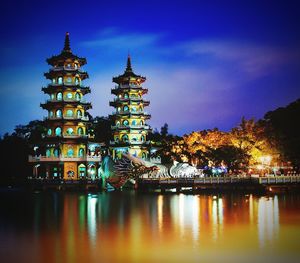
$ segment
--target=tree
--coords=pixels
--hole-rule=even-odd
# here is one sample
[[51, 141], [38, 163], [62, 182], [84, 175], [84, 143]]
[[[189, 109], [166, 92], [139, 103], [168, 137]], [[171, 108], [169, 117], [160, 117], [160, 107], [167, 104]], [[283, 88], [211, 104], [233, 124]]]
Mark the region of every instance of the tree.
[[161, 128], [161, 132], [160, 133], [163, 138], [167, 137], [168, 133], [168, 125], [166, 122]]
[[268, 135], [273, 137], [283, 157], [286, 161], [290, 161], [296, 166], [300, 167], [300, 124], [299, 120], [300, 112], [300, 98], [287, 106], [283, 108], [279, 108], [273, 111], [266, 113], [263, 120], [264, 125], [267, 127]]
[[89, 132], [90, 134], [95, 136], [95, 141], [99, 142], [103, 142], [107, 144], [105, 145], [109, 145], [110, 140], [112, 139], [111, 136], [111, 129], [112, 121], [107, 117], [100, 117], [98, 116], [93, 119], [92, 118], [92, 123], [90, 129], [89, 127]]

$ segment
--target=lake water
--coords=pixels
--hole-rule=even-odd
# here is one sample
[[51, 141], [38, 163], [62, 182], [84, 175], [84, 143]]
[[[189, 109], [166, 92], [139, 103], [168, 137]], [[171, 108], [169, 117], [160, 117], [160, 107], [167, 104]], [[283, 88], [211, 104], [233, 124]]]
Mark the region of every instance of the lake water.
[[206, 195], [162, 194], [155, 193], [115, 192], [94, 194], [65, 192], [35, 192], [7, 191], [1, 190], [0, 195], [1, 212], [0, 217], [0, 262], [190, 262], [300, 262], [300, 194], [287, 195], [261, 196], [238, 194]]

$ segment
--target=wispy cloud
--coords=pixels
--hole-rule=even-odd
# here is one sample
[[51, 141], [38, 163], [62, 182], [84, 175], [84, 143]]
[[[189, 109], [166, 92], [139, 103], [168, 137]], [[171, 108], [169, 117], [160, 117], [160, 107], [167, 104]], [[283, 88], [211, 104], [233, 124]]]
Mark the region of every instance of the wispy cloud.
[[184, 51], [187, 56], [203, 56], [207, 55], [220, 62], [230, 62], [232, 66], [252, 77], [260, 77], [271, 73], [283, 66], [294, 61], [299, 60], [300, 56], [300, 49], [287, 49], [250, 43], [242, 43], [237, 41], [217, 40], [194, 40], [179, 44], [178, 48]]
[[103, 48], [116, 49], [133, 48], [137, 48], [152, 45], [158, 41], [161, 36], [160, 34], [156, 34], [146, 33], [143, 34], [139, 33], [128, 33], [122, 32], [116, 28], [106, 28], [99, 33], [95, 38], [82, 42], [82, 45], [87, 47], [94, 48]]

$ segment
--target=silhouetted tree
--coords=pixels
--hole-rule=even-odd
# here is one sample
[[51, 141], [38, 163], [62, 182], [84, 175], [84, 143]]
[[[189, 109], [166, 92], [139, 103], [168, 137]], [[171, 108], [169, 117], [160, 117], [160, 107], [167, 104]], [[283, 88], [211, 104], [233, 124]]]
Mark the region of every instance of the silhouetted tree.
[[296, 166], [300, 167], [300, 124], [299, 120], [300, 112], [300, 98], [287, 106], [283, 108], [279, 108], [273, 111], [271, 111], [265, 114], [263, 122], [264, 122], [268, 130], [269, 136], [273, 136], [285, 160], [290, 161]]

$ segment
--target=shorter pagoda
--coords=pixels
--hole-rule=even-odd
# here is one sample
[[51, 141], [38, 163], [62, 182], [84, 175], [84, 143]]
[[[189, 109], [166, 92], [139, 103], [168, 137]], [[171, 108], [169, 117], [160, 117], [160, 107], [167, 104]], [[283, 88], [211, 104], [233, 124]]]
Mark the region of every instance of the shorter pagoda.
[[116, 109], [111, 116], [113, 124], [111, 128], [112, 132], [113, 141], [110, 142], [110, 149], [114, 159], [118, 159], [122, 158], [122, 153], [128, 153], [134, 156], [144, 159], [149, 158], [149, 147], [150, 143], [147, 139], [148, 132], [150, 131], [150, 127], [145, 123], [151, 116], [144, 111], [144, 108], [150, 104], [150, 102], [144, 99], [143, 95], [147, 94], [148, 90], [141, 85], [145, 82], [146, 78], [135, 74], [132, 69], [130, 56], [128, 56], [126, 69], [123, 74], [113, 78], [113, 82], [117, 84], [110, 92], [117, 97], [109, 104]]

